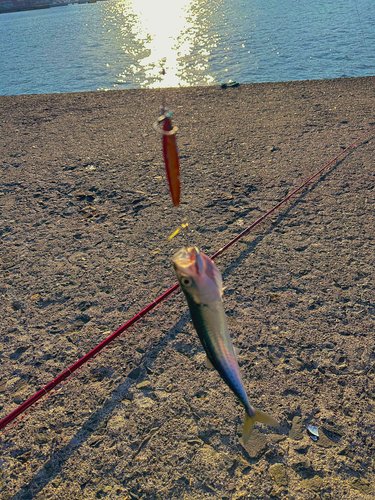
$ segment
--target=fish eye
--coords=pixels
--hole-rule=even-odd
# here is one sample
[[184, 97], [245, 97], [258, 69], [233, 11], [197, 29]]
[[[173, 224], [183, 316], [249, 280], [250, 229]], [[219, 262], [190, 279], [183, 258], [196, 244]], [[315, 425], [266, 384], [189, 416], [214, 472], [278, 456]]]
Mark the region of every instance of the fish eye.
[[184, 276], [181, 280], [181, 284], [187, 287], [191, 286], [193, 282], [192, 278]]

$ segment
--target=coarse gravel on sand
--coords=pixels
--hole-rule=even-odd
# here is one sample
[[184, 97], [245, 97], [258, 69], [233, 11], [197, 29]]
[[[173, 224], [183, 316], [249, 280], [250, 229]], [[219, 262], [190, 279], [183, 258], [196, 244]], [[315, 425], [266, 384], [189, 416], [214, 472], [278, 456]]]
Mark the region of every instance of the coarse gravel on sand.
[[[182, 294], [176, 292], [22, 420], [7, 429], [0, 439], [0, 499], [229, 500], [251, 499], [326, 500], [375, 499], [375, 360], [374, 327], [375, 197], [374, 136], [372, 132], [336, 164], [215, 261], [225, 280], [224, 305], [234, 345], [239, 348], [239, 363], [251, 403], [281, 421], [278, 429], [257, 424], [245, 448], [240, 441], [244, 410], [216, 372], [206, 368], [203, 349], [194, 330]], [[181, 233], [168, 242], [168, 238], [186, 218], [190, 225], [187, 240], [210, 256], [375, 124], [375, 85], [371, 77], [320, 81], [250, 84], [224, 89], [218, 87], [98, 92], [0, 97], [2, 116], [0, 120], [0, 263], [1, 269], [0, 292], [0, 420], [80, 358], [175, 283], [171, 256], [186, 243]], [[179, 210], [172, 207], [162, 157], [161, 136], [152, 129], [163, 98], [174, 112], [181, 166], [182, 202]], [[316, 442], [307, 431], [306, 424], [319, 428]]]

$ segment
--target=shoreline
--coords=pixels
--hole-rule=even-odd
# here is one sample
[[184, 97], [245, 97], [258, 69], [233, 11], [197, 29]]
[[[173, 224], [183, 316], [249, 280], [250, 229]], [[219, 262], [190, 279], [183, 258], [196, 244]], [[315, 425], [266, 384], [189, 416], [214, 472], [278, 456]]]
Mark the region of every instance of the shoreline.
[[[225, 281], [224, 306], [234, 344], [240, 348], [239, 362], [251, 403], [281, 420], [281, 429], [272, 430], [258, 424], [246, 449], [237, 441], [244, 411], [214, 372], [206, 370], [202, 348], [191, 324], [183, 297], [176, 293], [4, 436], [0, 483], [3, 498], [77, 498], [137, 496], [144, 499], [269, 498], [318, 494], [324, 498], [372, 498], [375, 473], [372, 461], [375, 411], [371, 404], [372, 369], [374, 353], [373, 260], [375, 237], [372, 220], [375, 208], [372, 135], [321, 178], [215, 261]], [[162, 158], [160, 137], [153, 129], [163, 94], [179, 129], [177, 137], [181, 166], [182, 208], [191, 229], [189, 240], [210, 256], [374, 124], [375, 104], [372, 77], [241, 84], [238, 88], [200, 87], [0, 96], [4, 117], [1, 124], [0, 246], [3, 280], [0, 286], [3, 330], [0, 342], [0, 419], [120, 327], [175, 282], [170, 258], [185, 243], [178, 235], [169, 243], [167, 237], [179, 226], [182, 217], [171, 204]], [[311, 441], [304, 423], [319, 427], [319, 442]]]
[[[0, 100], [2, 97], [7, 98], [15, 97], [38, 96], [70, 95], [79, 94], [104, 93], [119, 92], [143, 91], [152, 92], [158, 92], [162, 91], [167, 92], [168, 90], [175, 91], [183, 90], [216, 89], [224, 91], [234, 91], [237, 87], [233, 87], [221, 88], [224, 83], [220, 84], [203, 86], [194, 86], [172, 87], [150, 88], [126, 88], [118, 89], [96, 90], [87, 90], [67, 92], [40, 93], [20, 94], [10, 94], [0, 95]], [[362, 80], [372, 80], [372, 86], [374, 81], [375, 75], [370, 75], [368, 76], [346, 77], [327, 79], [288, 80], [282, 81], [270, 81], [260, 82], [238, 83], [242, 87], [246, 86], [269, 85], [283, 85], [303, 83], [307, 84], [311, 83], [312, 84], [321, 82], [324, 83], [340, 81]], [[99, 1], [106, 1], [104, 0], [96, 0]]]

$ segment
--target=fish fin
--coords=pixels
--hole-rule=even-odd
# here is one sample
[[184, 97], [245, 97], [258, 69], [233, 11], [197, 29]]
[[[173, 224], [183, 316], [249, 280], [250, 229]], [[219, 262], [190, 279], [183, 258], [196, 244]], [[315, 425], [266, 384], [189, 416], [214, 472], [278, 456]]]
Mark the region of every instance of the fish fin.
[[279, 424], [274, 418], [259, 410], [254, 408], [254, 414], [251, 418], [246, 412], [245, 417], [242, 436], [242, 441], [245, 445], [249, 438], [254, 425], [256, 421], [263, 423], [270, 426], [278, 427]]
[[207, 356], [206, 355], [205, 361], [206, 367], [212, 370], [214, 369], [214, 367], [210, 360], [209, 360]]
[[238, 358], [240, 351], [240, 349], [238, 347], [234, 346], [233, 347], [236, 358]]

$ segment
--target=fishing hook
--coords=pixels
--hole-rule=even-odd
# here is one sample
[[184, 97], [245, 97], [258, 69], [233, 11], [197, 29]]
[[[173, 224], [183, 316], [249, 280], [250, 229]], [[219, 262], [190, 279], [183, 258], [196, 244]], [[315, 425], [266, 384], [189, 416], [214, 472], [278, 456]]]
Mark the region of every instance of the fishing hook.
[[159, 116], [156, 122], [154, 122], [153, 127], [156, 131], [165, 136], [172, 136], [176, 134], [178, 130], [177, 126], [174, 127], [170, 130], [163, 130], [160, 126], [164, 120], [169, 119], [171, 118], [172, 114], [170, 111], [166, 111], [163, 115]]

